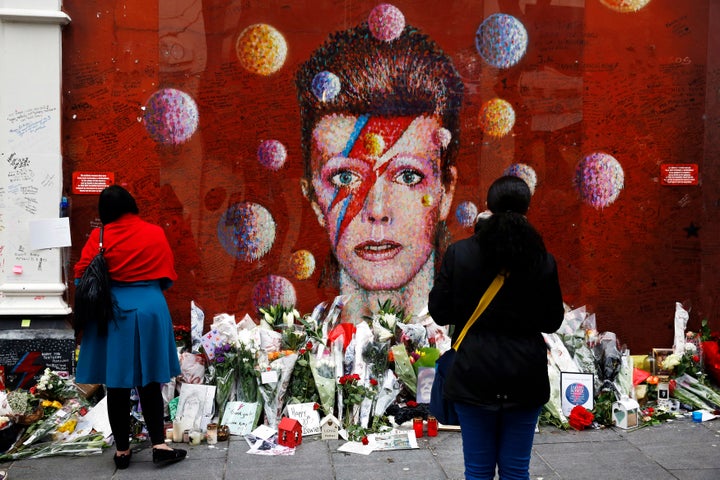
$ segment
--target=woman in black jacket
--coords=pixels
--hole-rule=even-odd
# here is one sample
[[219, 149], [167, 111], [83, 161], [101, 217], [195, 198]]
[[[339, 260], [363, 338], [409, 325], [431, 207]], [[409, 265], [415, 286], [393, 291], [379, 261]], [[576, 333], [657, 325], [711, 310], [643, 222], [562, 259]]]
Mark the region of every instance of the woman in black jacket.
[[455, 402], [462, 432], [466, 479], [494, 479], [496, 467], [501, 480], [529, 479], [529, 464], [535, 429], [541, 408], [548, 401], [550, 392], [547, 368], [547, 352], [542, 332], [556, 332], [563, 320], [564, 308], [555, 260], [546, 250], [541, 236], [525, 218], [531, 197], [530, 189], [522, 179], [512, 176], [504, 176], [496, 180], [488, 190], [487, 205], [493, 215], [478, 222], [473, 236], [452, 244], [445, 253], [441, 267], [429, 296], [429, 311], [435, 322], [441, 325], [454, 325], [454, 338], [462, 330], [484, 292], [498, 273], [505, 272], [507, 276], [504, 285], [464, 338], [446, 382], [444, 395]]

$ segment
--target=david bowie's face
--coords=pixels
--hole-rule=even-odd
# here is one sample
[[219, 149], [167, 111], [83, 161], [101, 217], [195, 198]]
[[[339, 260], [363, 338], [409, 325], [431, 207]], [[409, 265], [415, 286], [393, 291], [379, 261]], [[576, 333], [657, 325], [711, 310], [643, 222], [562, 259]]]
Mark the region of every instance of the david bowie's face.
[[405, 117], [372, 117], [335, 114], [323, 117], [314, 128], [312, 149], [313, 185], [317, 199], [316, 211], [327, 232], [334, 252], [341, 266], [365, 290], [397, 289], [407, 284], [427, 261], [434, 249], [435, 234], [438, 223], [446, 218], [452, 199], [452, 191], [448, 192], [442, 181], [440, 158], [441, 149], [436, 132], [441, 128], [439, 121], [433, 116]]

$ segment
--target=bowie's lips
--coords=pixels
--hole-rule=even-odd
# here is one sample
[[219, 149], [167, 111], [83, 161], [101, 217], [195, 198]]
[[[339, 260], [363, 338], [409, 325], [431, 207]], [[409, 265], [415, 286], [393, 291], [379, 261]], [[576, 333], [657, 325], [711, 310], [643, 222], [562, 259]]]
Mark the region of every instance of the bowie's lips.
[[400, 244], [387, 240], [383, 240], [381, 241], [369, 241], [361, 243], [354, 248], [355, 254], [365, 260], [369, 261], [378, 262], [394, 258], [402, 250], [402, 246]]

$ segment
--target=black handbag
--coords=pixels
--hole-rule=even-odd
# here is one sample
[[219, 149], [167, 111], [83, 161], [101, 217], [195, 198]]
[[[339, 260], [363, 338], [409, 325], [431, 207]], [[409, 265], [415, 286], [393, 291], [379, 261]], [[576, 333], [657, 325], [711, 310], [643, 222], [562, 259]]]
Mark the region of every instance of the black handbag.
[[431, 390], [430, 404], [428, 408], [431, 414], [436, 417], [439, 423], [446, 425], [459, 425], [459, 420], [452, 401], [446, 398], [444, 394], [444, 385], [453, 365], [457, 351], [462, 341], [470, 328], [490, 303], [503, 284], [505, 279], [505, 274], [498, 274], [492, 282], [479, 301], [478, 305], [451, 348], [445, 352], [437, 359], [434, 378]]
[[86, 268], [75, 289], [75, 295], [73, 325], [76, 334], [83, 330], [89, 323], [96, 322], [99, 335], [107, 335], [108, 325], [113, 318], [114, 302], [111, 291], [111, 281], [106, 261], [104, 256], [103, 237], [104, 227], [100, 228], [99, 251]]

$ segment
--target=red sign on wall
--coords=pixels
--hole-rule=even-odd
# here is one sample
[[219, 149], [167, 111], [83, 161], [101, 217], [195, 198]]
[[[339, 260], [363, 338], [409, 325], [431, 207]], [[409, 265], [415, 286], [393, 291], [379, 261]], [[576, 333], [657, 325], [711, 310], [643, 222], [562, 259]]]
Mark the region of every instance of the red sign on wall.
[[72, 194], [98, 194], [105, 188], [114, 183], [114, 172], [73, 172], [72, 177]]
[[661, 164], [661, 184], [668, 186], [689, 186], [698, 185], [698, 164]]

